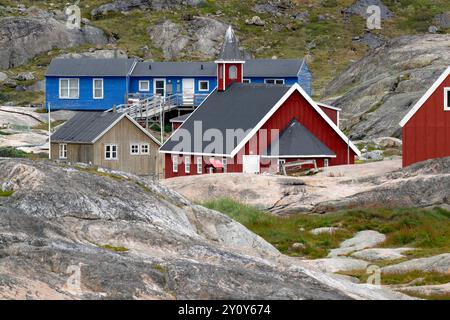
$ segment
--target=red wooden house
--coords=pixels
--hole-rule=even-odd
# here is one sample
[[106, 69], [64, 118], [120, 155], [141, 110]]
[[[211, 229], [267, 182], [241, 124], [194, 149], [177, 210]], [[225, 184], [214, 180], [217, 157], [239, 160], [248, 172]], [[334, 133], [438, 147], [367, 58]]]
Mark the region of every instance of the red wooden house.
[[450, 157], [450, 66], [445, 71], [425, 94], [416, 104], [403, 119], [400, 123], [402, 127], [403, 143], [403, 166], [407, 166], [417, 162], [435, 158]]
[[319, 105], [297, 84], [290, 86], [271, 84], [260, 84], [242, 83], [245, 72], [245, 63], [241, 58], [234, 32], [230, 29], [227, 34], [217, 65], [218, 86], [194, 112], [177, 124], [182, 123], [160, 149], [165, 155], [166, 178], [187, 175], [196, 175], [211, 172], [233, 172], [256, 173], [278, 171], [280, 163], [308, 160], [313, 160], [320, 167], [331, 165], [353, 164], [356, 155], [360, 155], [359, 151], [338, 127], [339, 109], [324, 105]]

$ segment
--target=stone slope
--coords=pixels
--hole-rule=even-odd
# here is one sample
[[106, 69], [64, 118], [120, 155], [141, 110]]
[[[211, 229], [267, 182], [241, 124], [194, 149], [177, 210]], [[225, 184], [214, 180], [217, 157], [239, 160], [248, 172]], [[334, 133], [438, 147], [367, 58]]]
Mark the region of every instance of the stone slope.
[[37, 162], [13, 159], [0, 159], [0, 186], [2, 190], [15, 190], [10, 197], [0, 197], [0, 298], [96, 299], [111, 298], [140, 299], [195, 299], [267, 299], [391, 299], [405, 297], [386, 290], [363, 285], [356, 286], [305, 266], [298, 260], [282, 256], [269, 244], [226, 216], [190, 203], [186, 199], [155, 182], [119, 173], [89, 173], [84, 169], [52, 164], [46, 161]]

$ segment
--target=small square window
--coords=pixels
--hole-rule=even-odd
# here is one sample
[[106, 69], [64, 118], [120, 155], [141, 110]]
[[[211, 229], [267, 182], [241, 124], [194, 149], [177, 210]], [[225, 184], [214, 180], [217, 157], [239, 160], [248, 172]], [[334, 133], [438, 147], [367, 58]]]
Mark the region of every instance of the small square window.
[[147, 144], [142, 144], [141, 147], [141, 154], [148, 154], [150, 153], [149, 149], [149, 145]]
[[117, 158], [117, 153], [118, 155], [117, 149], [117, 145], [105, 145], [105, 160], [116, 160]]
[[199, 81], [199, 91], [209, 91], [209, 81], [203, 80], [204, 81]]
[[139, 153], [139, 145], [137, 144], [134, 144], [130, 145], [130, 151], [131, 155], [138, 155]]
[[139, 91], [148, 92], [150, 91], [149, 83], [151, 82], [148, 81], [139, 81]]

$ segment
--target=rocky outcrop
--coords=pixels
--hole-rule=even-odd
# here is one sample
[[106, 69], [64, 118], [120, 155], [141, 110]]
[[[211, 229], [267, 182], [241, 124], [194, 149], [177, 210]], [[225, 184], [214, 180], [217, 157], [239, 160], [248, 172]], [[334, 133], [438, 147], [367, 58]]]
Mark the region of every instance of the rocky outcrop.
[[413, 248], [370, 248], [366, 249], [353, 253], [351, 256], [358, 259], [373, 261], [395, 260], [398, 259], [405, 258], [404, 252], [416, 250]]
[[388, 290], [354, 284], [328, 275], [295, 259], [282, 256], [269, 244], [226, 216], [193, 204], [156, 182], [121, 173], [95, 172], [79, 167], [61, 166], [42, 161], [37, 162], [14, 159], [0, 159], [0, 189], [15, 191], [10, 197], [0, 197], [0, 297], [18, 299], [103, 299], [107, 298], [136, 299], [272, 299], [345, 299], [354, 298], [393, 299], [405, 297]]
[[349, 7], [344, 9], [342, 13], [349, 15], [358, 15], [366, 19], [369, 15], [367, 12], [368, 7], [372, 5], [378, 6], [380, 8], [381, 12], [381, 19], [385, 20], [390, 18], [393, 17], [393, 14], [387, 6], [380, 0], [357, 0], [354, 4]]
[[74, 53], [67, 53], [59, 55], [58, 58], [68, 59], [89, 58], [123, 58], [128, 58], [128, 57], [127, 53], [122, 50], [116, 49], [103, 49], [97, 50], [93, 49], [91, 50], [86, 52]]
[[169, 20], [163, 21], [149, 28], [148, 32], [154, 46], [162, 50], [165, 59], [170, 60], [184, 57], [188, 52], [191, 57], [195, 56], [202, 59], [210, 59], [217, 56], [227, 27], [227, 25], [217, 20], [206, 17], [198, 17], [196, 16], [191, 19], [185, 20], [179, 25]]
[[399, 37], [372, 51], [363, 58], [349, 66], [328, 85], [325, 94], [327, 100], [334, 105], [343, 109], [341, 123], [344, 130], [348, 131], [353, 139], [360, 139], [387, 136], [401, 137], [399, 122], [415, 103], [434, 82], [450, 63], [450, 35], [424, 35]]
[[434, 272], [446, 274], [450, 274], [450, 253], [443, 254], [425, 258], [420, 258], [407, 261], [397, 264], [384, 267], [380, 270], [384, 273], [402, 273], [414, 271], [430, 272]]
[[103, 31], [93, 26], [85, 25], [80, 29], [70, 29], [66, 27], [65, 21], [56, 19], [53, 14], [41, 11], [25, 16], [15, 16], [0, 18], [0, 49], [0, 68], [8, 68], [18, 66], [27, 62], [35, 56], [41, 53], [57, 48], [67, 48], [76, 47], [85, 44], [104, 44], [108, 43], [108, 38]]
[[256, 5], [254, 6], [253, 10], [258, 13], [266, 13], [271, 14], [277, 16], [281, 16], [285, 14], [287, 10], [291, 9], [295, 6], [294, 5], [291, 0], [265, 0], [261, 1], [258, 1]]
[[353, 252], [362, 250], [364, 249], [373, 247], [385, 241], [387, 236], [376, 231], [370, 230], [364, 230], [366, 231], [361, 231], [357, 233], [351, 238], [344, 241], [340, 244], [339, 248], [331, 249], [328, 257], [332, 258], [341, 256], [345, 256]]
[[96, 17], [104, 15], [113, 12], [127, 12], [131, 10], [137, 9], [144, 10], [156, 10], [156, 11], [172, 9], [179, 9], [183, 6], [197, 6], [200, 4], [205, 2], [207, 0], [116, 0], [116, 1], [109, 3], [104, 4], [95, 9], [91, 11], [91, 16]]

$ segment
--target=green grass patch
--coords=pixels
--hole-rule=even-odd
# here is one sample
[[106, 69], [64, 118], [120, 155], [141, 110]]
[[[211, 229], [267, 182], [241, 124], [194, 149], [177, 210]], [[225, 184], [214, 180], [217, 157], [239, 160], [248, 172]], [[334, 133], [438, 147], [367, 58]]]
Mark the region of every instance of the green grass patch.
[[96, 166], [83, 167], [79, 166], [74, 166], [74, 168], [80, 171], [88, 173], [93, 174], [100, 176], [107, 177], [111, 178], [115, 180], [120, 181], [124, 180], [125, 179], [121, 176], [111, 173], [106, 172], [102, 172], [98, 171], [98, 167]]
[[[42, 122], [33, 127], [33, 129], [40, 130], [48, 130], [49, 125], [48, 122]], [[66, 121], [61, 120], [51, 121], [51, 127], [54, 128], [64, 123]]]
[[13, 195], [14, 191], [15, 190], [12, 190], [4, 191], [0, 189], [0, 197], [9, 197]]
[[[283, 216], [276, 216], [245, 205], [230, 199], [218, 199], [202, 203], [206, 207], [226, 214], [266, 240], [283, 253], [293, 256], [303, 256], [309, 258], [320, 258], [326, 256], [330, 249], [338, 247], [340, 242], [351, 237], [354, 233], [364, 230], [375, 230], [387, 235], [387, 241], [380, 246], [389, 247], [407, 246], [421, 249], [408, 254], [412, 257], [427, 256], [441, 253], [450, 252], [450, 212], [439, 208], [431, 209], [371, 209], [349, 210], [322, 215], [302, 214]], [[312, 235], [309, 230], [319, 227], [338, 227], [344, 229], [333, 234]], [[302, 243], [304, 248], [292, 249], [293, 243]]]
[[11, 133], [5, 132], [0, 130], [0, 135], [11, 135]]
[[109, 250], [115, 252], [128, 252], [129, 250], [128, 248], [122, 247], [118, 247], [107, 244], [101, 245], [102, 244], [98, 244], [96, 245], [107, 250]]

